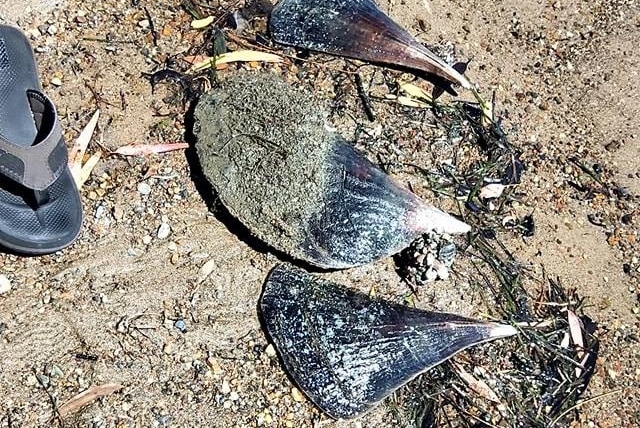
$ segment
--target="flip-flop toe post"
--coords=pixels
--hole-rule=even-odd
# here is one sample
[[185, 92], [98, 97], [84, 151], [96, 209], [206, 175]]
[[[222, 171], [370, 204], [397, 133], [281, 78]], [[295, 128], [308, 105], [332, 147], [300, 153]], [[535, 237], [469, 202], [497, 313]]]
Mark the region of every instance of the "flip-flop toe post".
[[82, 223], [82, 209], [80, 196], [67, 164], [67, 150], [54, 104], [41, 90], [35, 59], [29, 42], [21, 31], [13, 27], [0, 25], [0, 245], [13, 251], [34, 255], [52, 253], [68, 246], [78, 237]]

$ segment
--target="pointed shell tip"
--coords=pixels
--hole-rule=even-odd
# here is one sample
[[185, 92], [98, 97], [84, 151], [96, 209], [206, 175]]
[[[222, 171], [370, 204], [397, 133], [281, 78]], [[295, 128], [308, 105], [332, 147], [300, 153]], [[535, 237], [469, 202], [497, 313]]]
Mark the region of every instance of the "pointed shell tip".
[[472, 85], [470, 81], [465, 77], [461, 75], [459, 81], [459, 82], [464, 89], [470, 90], [472, 89]]
[[512, 336], [517, 334], [518, 332], [513, 326], [502, 324], [496, 324], [492, 326], [490, 332], [490, 336], [496, 338], [507, 337]]
[[419, 208], [415, 214], [413, 228], [418, 231], [423, 232], [434, 230], [439, 233], [456, 234], [464, 234], [470, 231], [471, 227], [465, 223], [446, 213], [435, 208], [425, 204], [420, 210]]

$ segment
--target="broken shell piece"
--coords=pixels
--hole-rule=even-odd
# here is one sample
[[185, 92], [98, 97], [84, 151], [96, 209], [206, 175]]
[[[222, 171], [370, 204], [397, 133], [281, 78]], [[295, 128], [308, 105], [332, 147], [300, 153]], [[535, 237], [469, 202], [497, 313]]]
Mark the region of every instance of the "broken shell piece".
[[469, 226], [445, 213], [428, 205], [396, 182], [370, 162], [339, 135], [327, 130], [323, 108], [309, 94], [296, 90], [274, 75], [255, 75], [246, 73], [237, 75], [224, 82], [220, 89], [202, 97], [196, 110], [196, 147], [203, 172], [230, 213], [239, 220], [258, 238], [284, 253], [322, 268], [345, 268], [365, 264], [400, 251], [419, 235], [429, 230], [451, 233], [467, 233]]
[[421, 44], [404, 29], [380, 10], [372, 0], [282, 0], [272, 11], [269, 25], [271, 33], [276, 42], [284, 44], [331, 54], [379, 63], [384, 63], [424, 71], [438, 76], [450, 82], [457, 83], [467, 89], [471, 88], [470, 82], [461, 74]]
[[465, 349], [483, 342], [516, 334], [516, 330], [511, 326], [474, 320], [452, 314], [429, 312], [374, 299], [313, 276], [303, 271], [280, 265], [269, 274], [260, 303], [260, 307], [264, 324], [281, 357], [284, 366], [300, 389], [321, 409], [335, 419], [346, 419], [360, 416], [410, 380]]

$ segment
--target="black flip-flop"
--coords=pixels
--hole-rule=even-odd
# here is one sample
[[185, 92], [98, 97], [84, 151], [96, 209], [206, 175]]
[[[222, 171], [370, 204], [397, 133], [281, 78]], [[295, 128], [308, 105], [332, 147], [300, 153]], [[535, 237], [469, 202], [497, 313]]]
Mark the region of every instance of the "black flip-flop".
[[82, 209], [80, 196], [68, 166], [68, 155], [54, 104], [42, 92], [32, 47], [21, 30], [0, 24], [0, 245], [17, 252], [29, 254], [45, 254], [57, 251], [71, 244], [79, 234], [82, 224]]

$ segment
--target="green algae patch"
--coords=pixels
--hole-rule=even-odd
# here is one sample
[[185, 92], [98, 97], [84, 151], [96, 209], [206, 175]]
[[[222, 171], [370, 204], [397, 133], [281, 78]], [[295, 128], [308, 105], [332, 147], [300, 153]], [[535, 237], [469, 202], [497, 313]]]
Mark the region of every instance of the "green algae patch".
[[299, 226], [307, 224], [311, 216], [322, 208], [325, 179], [324, 166], [333, 138], [324, 128], [325, 119], [323, 107], [309, 94], [295, 89], [276, 75], [242, 73], [226, 79], [219, 88], [202, 97], [195, 111], [196, 121], [195, 131], [197, 138], [196, 148], [203, 172], [230, 213], [244, 223], [255, 236], [276, 248], [300, 258], [296, 250], [304, 241], [304, 230]]

